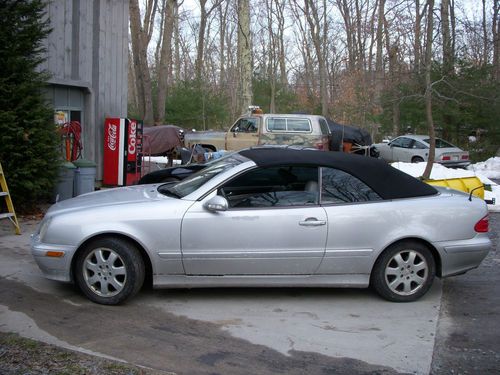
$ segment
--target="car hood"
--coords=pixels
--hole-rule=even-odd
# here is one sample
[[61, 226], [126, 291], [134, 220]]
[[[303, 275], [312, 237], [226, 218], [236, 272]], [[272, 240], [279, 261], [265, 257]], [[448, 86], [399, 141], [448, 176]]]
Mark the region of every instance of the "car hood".
[[173, 199], [160, 194], [157, 190], [158, 184], [154, 185], [140, 185], [109, 189], [102, 190], [81, 195], [74, 198], [58, 202], [49, 209], [46, 216], [50, 216], [64, 212], [74, 211], [78, 210], [98, 207], [119, 205], [157, 200]]

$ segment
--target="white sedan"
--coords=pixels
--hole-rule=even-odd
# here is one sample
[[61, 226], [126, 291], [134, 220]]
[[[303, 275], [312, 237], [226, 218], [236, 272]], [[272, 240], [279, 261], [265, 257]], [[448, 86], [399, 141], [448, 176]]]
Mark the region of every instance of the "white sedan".
[[[390, 142], [386, 143], [379, 143], [374, 145], [379, 152], [381, 158], [389, 162], [409, 162], [414, 163], [427, 161], [428, 159], [430, 144], [429, 136], [425, 135], [405, 135], [396, 138]], [[470, 164], [469, 153], [439, 138], [436, 138], [435, 161], [445, 166], [454, 167], [465, 167]]]

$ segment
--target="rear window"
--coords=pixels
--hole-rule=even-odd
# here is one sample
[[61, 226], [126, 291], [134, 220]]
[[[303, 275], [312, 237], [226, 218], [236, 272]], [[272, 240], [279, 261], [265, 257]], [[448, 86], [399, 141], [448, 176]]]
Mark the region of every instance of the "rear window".
[[294, 118], [268, 118], [266, 123], [268, 131], [273, 132], [295, 132], [310, 133], [312, 130], [311, 125], [308, 119]]
[[[455, 146], [439, 138], [436, 138], [436, 148], [455, 148]], [[429, 144], [430, 144], [430, 139], [424, 139], [424, 143], [425, 142]]]

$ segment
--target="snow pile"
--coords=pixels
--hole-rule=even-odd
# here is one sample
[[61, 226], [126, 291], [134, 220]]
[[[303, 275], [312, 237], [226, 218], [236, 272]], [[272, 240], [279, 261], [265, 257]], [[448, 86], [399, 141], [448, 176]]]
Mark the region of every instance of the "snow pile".
[[[495, 204], [488, 204], [489, 211], [493, 211], [500, 212], [500, 186], [489, 178], [500, 179], [500, 157], [494, 157], [482, 162], [469, 166], [469, 170], [459, 169], [447, 168], [440, 164], [434, 162], [430, 178], [435, 180], [456, 178], [473, 177], [475, 176], [479, 178], [483, 184], [490, 186], [492, 191], [485, 190], [485, 200], [491, 201], [494, 197]], [[410, 163], [397, 162], [390, 164], [395, 168], [400, 170], [414, 177], [419, 177], [423, 175], [426, 166], [426, 162], [416, 163]]]
[[500, 157], [492, 157], [484, 162], [480, 162], [469, 166], [468, 169], [474, 172], [479, 175], [480, 174], [490, 179], [500, 179]]

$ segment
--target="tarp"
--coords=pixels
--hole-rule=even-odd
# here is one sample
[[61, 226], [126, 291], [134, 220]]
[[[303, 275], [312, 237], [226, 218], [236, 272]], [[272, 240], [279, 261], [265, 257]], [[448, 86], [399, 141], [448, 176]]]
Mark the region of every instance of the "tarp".
[[332, 135], [331, 149], [334, 151], [342, 151], [342, 141], [349, 142], [357, 144], [361, 146], [370, 146], [372, 143], [372, 139], [370, 133], [367, 131], [358, 127], [346, 125], [339, 124], [330, 119], [326, 119]]
[[184, 132], [182, 128], [174, 125], [158, 125], [160, 126], [144, 127], [143, 133], [144, 135], [143, 142], [143, 150], [145, 154], [156, 155], [160, 156], [166, 154], [179, 146], [183, 146], [183, 140], [181, 136], [181, 132]]

